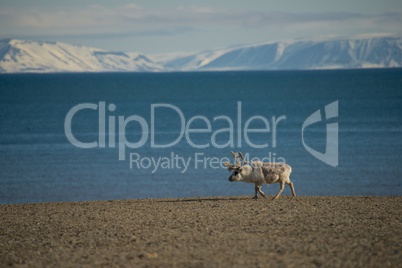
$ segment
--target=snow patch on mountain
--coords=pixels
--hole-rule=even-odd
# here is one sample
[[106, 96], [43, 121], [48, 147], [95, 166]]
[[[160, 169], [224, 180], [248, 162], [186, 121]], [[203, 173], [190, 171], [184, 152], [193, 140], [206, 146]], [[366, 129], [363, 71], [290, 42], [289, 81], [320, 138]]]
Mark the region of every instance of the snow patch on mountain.
[[280, 42], [269, 42], [264, 44], [250, 45], [228, 49], [223, 49], [206, 51], [169, 60], [163, 63], [164, 67], [168, 69], [183, 70], [278, 70], [301, 69], [330, 69], [353, 68], [379, 68], [402, 67], [402, 38], [389, 36], [388, 35], [377, 37], [368, 37], [370, 38], [355, 37], [347, 39], [313, 40], [304, 40]]
[[43, 42], [9, 39], [0, 41], [0, 72], [14, 73], [17, 72], [99, 72], [122, 71], [137, 71], [141, 72], [156, 71], [161, 71], [163, 67], [155, 63], [142, 54], [136, 53], [113, 52], [101, 49], [56, 42]]

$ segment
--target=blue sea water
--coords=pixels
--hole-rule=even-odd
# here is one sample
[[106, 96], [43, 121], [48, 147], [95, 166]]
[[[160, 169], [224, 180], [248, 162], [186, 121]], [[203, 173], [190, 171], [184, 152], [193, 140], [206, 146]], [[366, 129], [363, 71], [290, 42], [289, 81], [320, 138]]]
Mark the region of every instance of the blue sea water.
[[[291, 71], [245, 72], [148, 73], [10, 74], [0, 75], [0, 203], [18, 203], [141, 198], [254, 195], [254, 185], [228, 182], [229, 172], [211, 160], [231, 158], [230, 151], [241, 151], [253, 157], [284, 161], [292, 166], [293, 170], [291, 177], [298, 195], [402, 195], [402, 69], [384, 69], [378, 70]], [[304, 130], [305, 144], [324, 154], [326, 142], [326, 124], [337, 122], [339, 126], [339, 164], [334, 168], [311, 155], [302, 144], [302, 127], [305, 120], [318, 109], [325, 120], [324, 107], [338, 100], [339, 112], [338, 117], [315, 123]], [[96, 105], [97, 109], [81, 109], [72, 118], [72, 134], [81, 142], [98, 142], [98, 147], [85, 149], [74, 146], [65, 135], [65, 118], [73, 107], [83, 103]], [[133, 145], [143, 138], [144, 144], [136, 148], [125, 148], [124, 160], [119, 160], [119, 121], [130, 117], [135, 120], [126, 124], [125, 136]], [[177, 140], [186, 124], [192, 129], [205, 129], [210, 122], [210, 132], [188, 133], [189, 141], [184, 134], [176, 145], [165, 148], [153, 148], [151, 141], [152, 134], [157, 145], [168, 144]], [[244, 134], [245, 123], [254, 116], [261, 116], [249, 124], [248, 128], [259, 129], [266, 127], [261, 118], [267, 119], [271, 132]], [[105, 104], [106, 133], [99, 133], [99, 115], [101, 103]], [[264, 191], [273, 196], [278, 190], [280, 185], [271, 185]], [[219, 115], [232, 120], [233, 136], [226, 130], [231, 126], [226, 119], [216, 119]], [[151, 160], [166, 162], [164, 167], [155, 168]], [[105, 138], [105, 148], [99, 148], [99, 135], [101, 139]], [[267, 144], [266, 148], [254, 148], [249, 143], [260, 145]], [[190, 161], [186, 171], [181, 160]], [[110, 131], [115, 137], [109, 135], [109, 123], [116, 127]], [[130, 155], [138, 161], [130, 165]], [[273, 122], [282, 116], [277, 122], [275, 135]], [[197, 148], [190, 143], [202, 145], [207, 148]], [[283, 194], [290, 195], [290, 190], [286, 187]], [[138, 122], [139, 117], [148, 129]], [[183, 114], [183, 125], [178, 111]], [[152, 121], [152, 106], [155, 113]], [[115, 140], [115, 146], [108, 141]]]

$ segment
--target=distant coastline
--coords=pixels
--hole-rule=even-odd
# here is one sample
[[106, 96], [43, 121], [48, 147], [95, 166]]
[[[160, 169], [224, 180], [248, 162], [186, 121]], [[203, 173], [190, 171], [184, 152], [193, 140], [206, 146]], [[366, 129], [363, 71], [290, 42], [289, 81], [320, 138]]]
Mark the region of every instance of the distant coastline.
[[36, 73], [69, 72], [148, 72], [201, 71], [230, 71], [253, 70], [310, 70], [384, 68], [402, 68], [402, 37], [396, 36], [357, 36], [348, 38], [341, 38], [281, 41], [247, 45], [235, 46], [192, 53], [174, 53], [147, 55], [136, 52], [111, 51], [99, 48], [88, 47], [58, 42], [46, 42], [11, 39], [0, 39], [0, 73]]

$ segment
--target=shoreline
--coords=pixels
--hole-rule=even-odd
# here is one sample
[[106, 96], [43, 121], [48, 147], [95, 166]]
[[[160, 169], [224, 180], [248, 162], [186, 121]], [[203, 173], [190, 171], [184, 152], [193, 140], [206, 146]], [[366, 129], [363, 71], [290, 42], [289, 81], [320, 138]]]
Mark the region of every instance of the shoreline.
[[1, 205], [0, 262], [3, 266], [91, 266], [96, 265], [113, 266], [163, 266], [186, 267], [281, 266], [295, 267], [306, 266], [357, 267], [367, 266], [396, 267], [402, 264], [402, 196], [299, 196], [296, 200], [284, 195], [272, 202], [271, 197], [252, 200], [250, 196], [235, 197], [206, 197], [63, 202]]
[[[29, 205], [41, 205], [64, 204], [77, 204], [86, 203], [109, 202], [182, 202], [203, 201], [236, 200], [246, 200], [253, 199], [253, 195], [249, 195], [237, 196], [204, 196], [182, 197], [167, 197], [155, 198], [151, 197], [147, 198], [114, 199], [92, 199], [86, 200], [64, 201], [47, 201], [12, 203], [0, 203], [0, 207], [10, 206]], [[397, 198], [402, 197], [402, 195], [297, 195], [296, 200], [300, 199], [309, 198]], [[268, 194], [267, 193], [265, 198], [259, 195], [258, 194], [258, 199], [264, 200], [267, 202], [275, 201], [271, 199], [275, 196], [275, 191]], [[292, 199], [291, 193], [284, 191], [279, 198]]]

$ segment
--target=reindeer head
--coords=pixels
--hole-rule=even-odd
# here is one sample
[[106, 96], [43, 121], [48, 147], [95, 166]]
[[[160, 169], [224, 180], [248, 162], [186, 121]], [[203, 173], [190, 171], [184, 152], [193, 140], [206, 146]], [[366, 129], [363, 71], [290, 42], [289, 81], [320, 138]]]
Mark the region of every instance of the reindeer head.
[[228, 167], [228, 171], [233, 172], [230, 176], [229, 179], [229, 181], [233, 182], [234, 181], [236, 182], [242, 180], [242, 178], [241, 174], [243, 170], [242, 168], [242, 164], [246, 163], [245, 162], [244, 156], [239, 151], [239, 155], [241, 159], [242, 157], [243, 162], [241, 165], [240, 162], [239, 162], [237, 154], [233, 152], [231, 152], [235, 159], [235, 164], [231, 164], [227, 162], [224, 163], [224, 166]]

